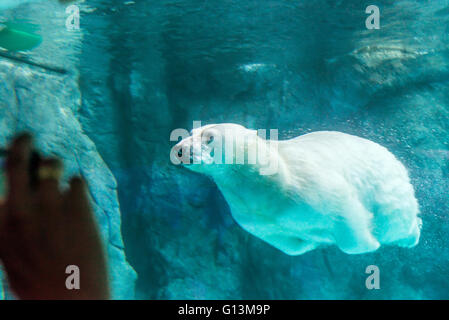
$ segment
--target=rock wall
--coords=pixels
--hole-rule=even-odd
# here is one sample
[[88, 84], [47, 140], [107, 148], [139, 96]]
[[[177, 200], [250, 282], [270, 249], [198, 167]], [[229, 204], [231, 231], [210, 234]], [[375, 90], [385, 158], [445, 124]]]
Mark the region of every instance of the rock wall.
[[13, 20], [26, 19], [39, 26], [44, 41], [40, 47], [31, 53], [20, 55], [21, 59], [30, 60], [42, 64], [51, 65], [66, 69], [68, 73], [64, 75], [16, 61], [0, 57], [0, 145], [4, 147], [17, 132], [30, 131], [34, 136], [36, 146], [45, 154], [59, 157], [63, 160], [66, 172], [65, 178], [75, 175], [82, 175], [87, 181], [92, 202], [109, 258], [111, 280], [114, 299], [129, 299], [134, 297], [134, 282], [136, 278], [135, 272], [126, 261], [121, 233], [121, 220], [116, 181], [92, 141], [85, 133], [79, 121], [79, 112], [81, 104], [81, 93], [79, 88], [77, 67], [80, 43], [82, 38], [81, 32], [73, 33], [65, 30], [65, 8], [48, 2], [27, 7], [20, 7], [4, 13], [7, 18]]

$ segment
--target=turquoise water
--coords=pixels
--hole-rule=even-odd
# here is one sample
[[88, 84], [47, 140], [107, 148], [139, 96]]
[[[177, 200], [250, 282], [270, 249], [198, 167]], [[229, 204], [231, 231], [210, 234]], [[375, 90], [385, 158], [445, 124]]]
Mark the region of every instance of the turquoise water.
[[[437, 299], [449, 299], [449, 115], [448, 70], [449, 1], [330, 1], [219, 0], [121, 1], [90, 0], [80, 4], [80, 30], [68, 31], [65, 26], [67, 15], [64, 6], [48, 1], [33, 3], [0, 12], [6, 20], [37, 24], [44, 41], [37, 49], [19, 55], [32, 61], [66, 69], [69, 74], [63, 75], [0, 57], [0, 141], [2, 145], [18, 130], [30, 130], [35, 134], [40, 148], [63, 158], [69, 174], [82, 173], [89, 182], [96, 212], [109, 253], [115, 297], [129, 299]], [[203, 123], [234, 122], [250, 128], [278, 128], [280, 140], [319, 130], [334, 130], [361, 136], [385, 146], [407, 167], [420, 207], [423, 226], [419, 243], [415, 248], [382, 247], [372, 254], [347, 255], [335, 247], [324, 247], [296, 257], [286, 255], [246, 232], [232, 219], [228, 205], [214, 183], [206, 177], [173, 165], [170, 161], [170, 133], [177, 128], [191, 129], [195, 119]], [[367, 5], [376, 4], [380, 10], [380, 29], [368, 30], [365, 25]], [[377, 265], [380, 271], [380, 290], [368, 290], [365, 285], [368, 265]]]

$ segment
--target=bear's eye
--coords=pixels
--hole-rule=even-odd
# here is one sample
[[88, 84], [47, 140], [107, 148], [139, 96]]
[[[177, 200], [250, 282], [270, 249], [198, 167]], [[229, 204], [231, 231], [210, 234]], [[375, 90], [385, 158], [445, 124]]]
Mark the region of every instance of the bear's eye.
[[210, 136], [208, 139], [207, 143], [209, 144], [214, 141], [214, 136]]

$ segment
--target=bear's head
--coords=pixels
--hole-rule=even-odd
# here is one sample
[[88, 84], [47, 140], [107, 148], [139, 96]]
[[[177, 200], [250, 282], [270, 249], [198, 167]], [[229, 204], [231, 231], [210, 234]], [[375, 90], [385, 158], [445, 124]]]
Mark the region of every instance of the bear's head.
[[257, 131], [247, 129], [241, 125], [229, 123], [213, 124], [193, 129], [190, 136], [180, 141], [173, 149], [176, 155], [183, 165], [190, 169], [190, 170], [210, 175], [215, 175], [219, 173], [223, 173], [231, 165], [237, 164], [243, 165], [248, 143], [257, 136]]
[[268, 160], [267, 156], [271, 159], [267, 146], [267, 141], [258, 137], [258, 131], [248, 129], [241, 125], [229, 123], [223, 123], [221, 124], [212, 124], [193, 129], [190, 136], [181, 140], [172, 150], [172, 156], [175, 156], [184, 166], [193, 171], [205, 174], [214, 177], [228, 174], [232, 171], [241, 170], [248, 171], [259, 170]]

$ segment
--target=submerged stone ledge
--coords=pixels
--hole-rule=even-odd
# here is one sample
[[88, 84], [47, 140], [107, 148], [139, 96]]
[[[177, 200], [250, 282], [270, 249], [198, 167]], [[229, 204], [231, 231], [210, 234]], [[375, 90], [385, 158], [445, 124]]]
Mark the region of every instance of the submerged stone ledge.
[[114, 298], [121, 299], [134, 298], [134, 283], [136, 276], [134, 271], [126, 261], [120, 229], [121, 220], [115, 179], [98, 152], [95, 145], [84, 132], [76, 116], [80, 106], [80, 91], [75, 77], [48, 73], [26, 65], [21, 65], [0, 59], [0, 145], [4, 147], [17, 132], [27, 131], [32, 133], [35, 139], [35, 144], [44, 154], [56, 156], [63, 160], [65, 169], [65, 182], [71, 175], [81, 175], [86, 179], [95, 213], [108, 254], [110, 267], [110, 275]]

